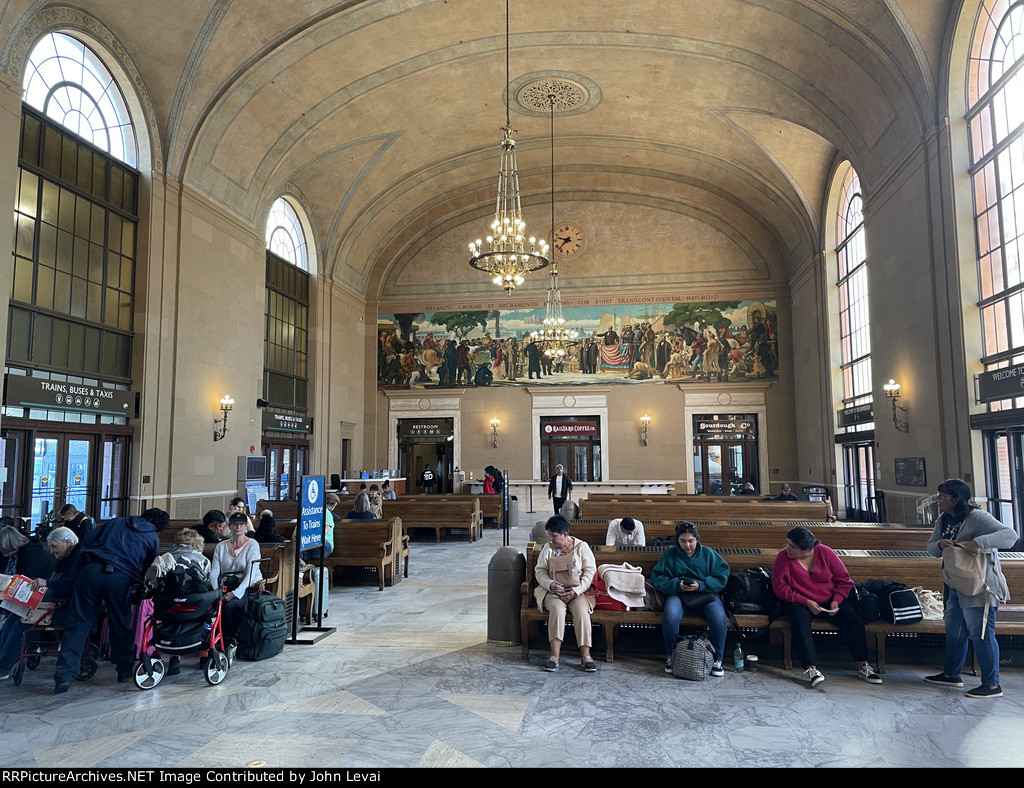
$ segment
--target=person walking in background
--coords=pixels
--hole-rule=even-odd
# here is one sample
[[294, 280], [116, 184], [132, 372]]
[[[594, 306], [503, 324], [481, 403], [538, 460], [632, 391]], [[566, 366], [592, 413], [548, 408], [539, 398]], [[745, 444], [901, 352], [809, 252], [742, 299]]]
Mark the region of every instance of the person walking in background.
[[556, 515], [561, 513], [562, 508], [566, 500], [571, 497], [573, 486], [571, 479], [564, 474], [564, 467], [559, 463], [556, 467], [556, 474], [549, 480], [548, 497], [553, 500], [554, 512]]

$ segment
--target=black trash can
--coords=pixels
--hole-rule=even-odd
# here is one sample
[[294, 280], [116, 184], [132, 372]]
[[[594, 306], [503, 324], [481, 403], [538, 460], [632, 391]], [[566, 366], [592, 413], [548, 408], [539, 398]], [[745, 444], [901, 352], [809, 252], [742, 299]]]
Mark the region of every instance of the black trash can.
[[494, 646], [505, 646], [520, 645], [522, 641], [520, 625], [521, 587], [525, 579], [525, 556], [514, 548], [506, 546], [498, 549], [488, 564], [488, 599], [487, 644]]

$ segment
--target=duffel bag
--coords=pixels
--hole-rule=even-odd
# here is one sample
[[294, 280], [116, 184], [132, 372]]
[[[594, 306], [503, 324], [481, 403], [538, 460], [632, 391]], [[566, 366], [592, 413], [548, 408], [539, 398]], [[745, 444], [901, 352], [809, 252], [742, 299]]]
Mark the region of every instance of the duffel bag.
[[923, 620], [923, 615], [920, 604], [915, 593], [905, 585], [896, 581], [888, 580], [869, 580], [865, 585], [867, 589], [876, 596], [880, 618], [895, 624], [913, 624]]
[[266, 591], [252, 591], [247, 593], [244, 602], [244, 613], [238, 636], [237, 657], [244, 660], [257, 661], [271, 658], [282, 651], [288, 634], [285, 603], [282, 599]]
[[681, 635], [677, 637], [672, 653], [671, 665], [673, 675], [682, 679], [693, 681], [702, 681], [709, 675], [714, 663], [715, 649], [711, 642], [704, 634], [699, 635]]

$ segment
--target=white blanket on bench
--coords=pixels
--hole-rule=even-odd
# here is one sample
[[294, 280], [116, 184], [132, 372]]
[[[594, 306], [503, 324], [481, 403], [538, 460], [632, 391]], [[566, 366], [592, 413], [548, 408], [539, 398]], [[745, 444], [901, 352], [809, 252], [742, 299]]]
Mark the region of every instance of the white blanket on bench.
[[645, 581], [641, 568], [625, 563], [621, 564], [603, 564], [598, 566], [598, 575], [605, 584], [609, 595], [614, 599], [624, 604], [631, 609], [641, 609], [645, 607]]

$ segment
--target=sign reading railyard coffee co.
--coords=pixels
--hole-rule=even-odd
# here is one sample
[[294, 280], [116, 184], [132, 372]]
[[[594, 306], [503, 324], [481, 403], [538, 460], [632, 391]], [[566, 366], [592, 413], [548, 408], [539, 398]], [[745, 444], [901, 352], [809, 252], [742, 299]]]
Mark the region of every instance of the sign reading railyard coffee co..
[[1001, 369], [984, 372], [977, 376], [979, 397], [979, 402], [991, 402], [1009, 398], [1024, 397], [1024, 364], [1018, 364]]
[[13, 408], [43, 408], [122, 416], [132, 418], [136, 417], [136, 396], [135, 392], [62, 381], [55, 381], [18, 375], [6, 375], [4, 405]]

